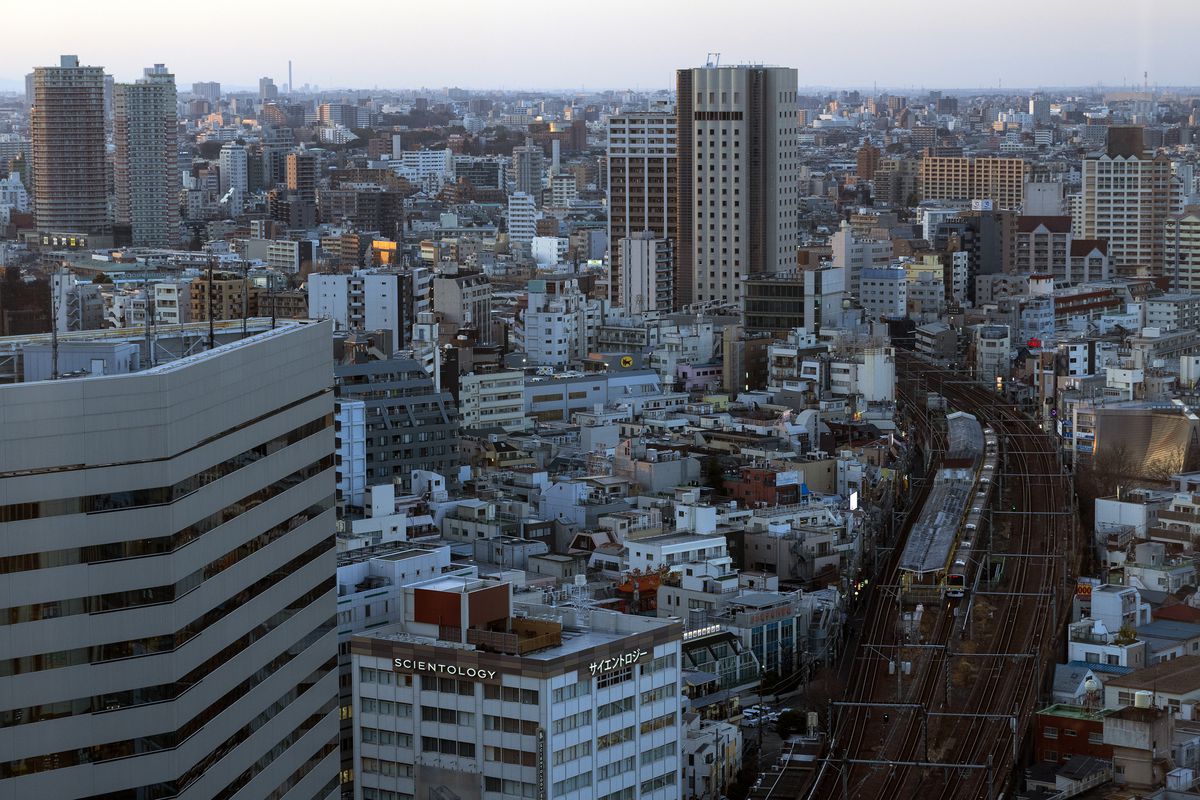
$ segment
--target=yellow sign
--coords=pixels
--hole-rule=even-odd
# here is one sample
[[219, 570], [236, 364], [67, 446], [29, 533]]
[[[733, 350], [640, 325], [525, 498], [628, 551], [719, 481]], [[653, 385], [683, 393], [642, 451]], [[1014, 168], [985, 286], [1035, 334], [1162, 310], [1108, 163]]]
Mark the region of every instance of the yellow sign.
[[632, 367], [634, 362], [632, 356], [623, 356], [620, 360], [620, 365], [624, 368], [628, 368]]

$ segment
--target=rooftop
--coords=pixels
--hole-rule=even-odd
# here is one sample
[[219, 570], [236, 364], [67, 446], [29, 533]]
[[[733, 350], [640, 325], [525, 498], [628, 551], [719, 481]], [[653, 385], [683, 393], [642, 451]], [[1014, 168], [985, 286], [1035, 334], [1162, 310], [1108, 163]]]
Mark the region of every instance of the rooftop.
[[1132, 690], [1148, 690], [1169, 694], [1183, 694], [1200, 689], [1200, 656], [1185, 656], [1180, 658], [1163, 662], [1135, 671], [1123, 676], [1115, 676], [1107, 681], [1106, 685]]

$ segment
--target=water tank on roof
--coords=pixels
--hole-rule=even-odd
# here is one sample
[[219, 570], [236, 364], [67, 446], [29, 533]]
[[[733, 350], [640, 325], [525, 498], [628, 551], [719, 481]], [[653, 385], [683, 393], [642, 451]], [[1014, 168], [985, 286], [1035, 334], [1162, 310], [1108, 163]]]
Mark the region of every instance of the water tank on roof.
[[1145, 690], [1140, 690], [1135, 693], [1134, 700], [1134, 707], [1146, 709], [1150, 708], [1152, 704], [1153, 694], [1151, 691]]
[[651, 462], [658, 462], [658, 450], [654, 448], [646, 448], [646, 461]]

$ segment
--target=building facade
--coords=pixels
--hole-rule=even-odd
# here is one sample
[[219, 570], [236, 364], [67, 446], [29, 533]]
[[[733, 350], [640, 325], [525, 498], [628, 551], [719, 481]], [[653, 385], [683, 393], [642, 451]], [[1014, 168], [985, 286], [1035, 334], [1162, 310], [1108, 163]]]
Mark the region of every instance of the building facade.
[[631, 308], [625, 287], [622, 256], [619, 241], [648, 230], [658, 239], [674, 240], [677, 222], [675, 199], [676, 181], [676, 118], [672, 112], [645, 112], [614, 116], [609, 121], [607, 158], [608, 236], [610, 251], [610, 301], [625, 308]]
[[281, 796], [336, 798], [338, 781], [332, 394], [327, 383], [329, 326], [294, 324], [141, 372], [0, 387], [0, 407], [21, 417], [22, 424], [0, 426], [3, 544], [9, 623], [0, 628], [0, 697], [2, 701], [0, 796], [30, 798]]
[[33, 190], [38, 231], [44, 245], [78, 247], [103, 246], [103, 240], [112, 233], [107, 204], [108, 188], [105, 119], [105, 78], [102, 67], [80, 66], [76, 55], [63, 55], [59, 67], [36, 67], [33, 74], [33, 105], [30, 115]]
[[[389, 800], [403, 796], [497, 800], [513, 797], [673, 800], [681, 797], [680, 732], [681, 728], [680, 657], [682, 627], [676, 622], [583, 608], [550, 607], [514, 602], [510, 585], [452, 575], [409, 585], [403, 591], [410, 598], [403, 623], [351, 638], [354, 690], [356, 800]], [[553, 611], [556, 620], [535, 617]]]
[[114, 88], [114, 137], [115, 141], [114, 184], [116, 192], [115, 221], [119, 226], [129, 226], [132, 245], [140, 247], [175, 247], [179, 241], [179, 197], [181, 186], [178, 163], [178, 124], [174, 77], [161, 63], [144, 70], [144, 77], [134, 84], [117, 84]]
[[799, 166], [796, 69], [755, 66], [708, 67], [677, 70], [677, 234], [676, 307], [697, 303], [740, 304], [743, 277], [750, 274], [779, 271], [794, 266], [796, 257]]

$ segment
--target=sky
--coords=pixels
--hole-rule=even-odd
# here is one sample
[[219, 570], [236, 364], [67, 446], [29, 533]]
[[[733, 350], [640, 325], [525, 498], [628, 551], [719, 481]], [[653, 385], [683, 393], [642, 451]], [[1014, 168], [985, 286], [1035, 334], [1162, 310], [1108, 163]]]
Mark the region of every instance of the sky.
[[305, 0], [227, 4], [181, 0], [4, 0], [4, 28], [21, 35], [7, 36], [0, 52], [0, 89], [23, 91], [23, 76], [35, 66], [57, 64], [59, 53], [78, 54], [81, 64], [102, 65], [120, 81], [132, 81], [151, 63], [166, 63], [183, 88], [198, 80], [218, 80], [227, 88], [256, 86], [259, 76], [271, 76], [282, 88], [291, 58], [296, 83], [332, 88], [608, 89], [665, 89], [673, 85], [675, 68], [704, 65], [708, 52], [720, 52], [721, 63], [764, 63], [798, 68], [800, 87], [889, 88], [893, 89], [1010, 88], [1140, 84], [1146, 71], [1153, 86], [1200, 85], [1194, 54], [1200, 15], [1199, 0], [852, 0], [840, 2], [805, 0], [606, 0], [599, 2], [532, 0], [402, 0], [390, 3], [351, 3]]

